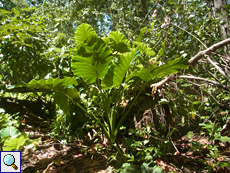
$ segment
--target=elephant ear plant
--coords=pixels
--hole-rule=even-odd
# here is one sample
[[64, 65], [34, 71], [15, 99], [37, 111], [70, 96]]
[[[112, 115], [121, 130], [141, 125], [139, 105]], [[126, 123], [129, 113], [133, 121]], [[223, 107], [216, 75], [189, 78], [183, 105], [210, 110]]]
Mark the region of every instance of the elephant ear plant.
[[[143, 89], [148, 82], [156, 77], [166, 76], [179, 71], [188, 67], [188, 61], [182, 57], [168, 62], [168, 63], [161, 66], [157, 66], [150, 63], [148, 67], [146, 68], [141, 65], [138, 60], [140, 54], [144, 54], [147, 56], [154, 56], [155, 52], [144, 43], [136, 41], [132, 47], [123, 34], [113, 30], [107, 38], [99, 38], [91, 26], [87, 24], [81, 24], [77, 29], [75, 33], [75, 37], [77, 45], [73, 53], [72, 64], [72, 69], [75, 77], [66, 77], [63, 79], [55, 78], [57, 79], [50, 78], [47, 80], [32, 80], [25, 86], [32, 89], [44, 89], [52, 91], [54, 94], [54, 99], [61, 109], [70, 116], [68, 101], [72, 101], [77, 106], [87, 115], [98, 123], [109, 142], [109, 144], [116, 148], [120, 155], [124, 158], [122, 151], [116, 143], [116, 140], [121, 126], [126, 117], [142, 90], [137, 94], [132, 103], [121, 117], [118, 118], [118, 110], [125, 87], [134, 77], [139, 78], [144, 82]], [[85, 102], [79, 98], [82, 102], [80, 103], [75, 101], [74, 98], [79, 96], [77, 89], [73, 87], [78, 85], [76, 78], [82, 78], [89, 89], [93, 87], [96, 91], [95, 96], [100, 100], [99, 107], [100, 112], [89, 105], [90, 104], [82, 106]], [[162, 48], [157, 54], [162, 54], [165, 44], [162, 44]]]

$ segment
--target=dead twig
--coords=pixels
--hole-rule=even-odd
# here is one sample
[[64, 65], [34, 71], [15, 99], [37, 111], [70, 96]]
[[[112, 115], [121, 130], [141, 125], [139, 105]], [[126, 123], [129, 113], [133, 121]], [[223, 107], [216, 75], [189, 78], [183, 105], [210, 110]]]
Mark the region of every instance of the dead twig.
[[218, 71], [229, 81], [230, 81], [230, 79], [218, 65], [212, 61], [209, 55], [206, 54], [204, 55], [207, 59], [217, 70]]

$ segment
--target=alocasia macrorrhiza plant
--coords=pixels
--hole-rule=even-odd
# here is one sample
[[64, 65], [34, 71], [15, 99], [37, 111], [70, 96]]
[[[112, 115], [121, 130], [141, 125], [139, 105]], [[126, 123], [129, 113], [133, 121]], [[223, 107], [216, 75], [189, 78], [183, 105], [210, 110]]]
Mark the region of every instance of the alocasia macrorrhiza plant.
[[[128, 113], [140, 94], [141, 90], [136, 96], [131, 104], [123, 115], [118, 120], [117, 114], [125, 84], [126, 84], [134, 77], [139, 77], [144, 82], [143, 89], [147, 82], [157, 77], [166, 76], [179, 71], [188, 67], [188, 61], [182, 57], [168, 62], [168, 63], [161, 66], [156, 66], [149, 63], [149, 68], [145, 68], [139, 64], [135, 63], [139, 54], [143, 53], [149, 56], [154, 56], [155, 52], [145, 44], [139, 41], [134, 42], [132, 48], [124, 35], [116, 31], [112, 31], [108, 37], [104, 38], [99, 38], [91, 26], [87, 24], [81, 24], [77, 29], [75, 33], [75, 37], [77, 45], [73, 54], [72, 65], [74, 76], [82, 78], [89, 87], [93, 85], [97, 90], [97, 97], [100, 97], [101, 101], [100, 105], [101, 115], [95, 114], [87, 104], [84, 108], [73, 99], [78, 96], [78, 91], [74, 86], [78, 85], [75, 77], [65, 77], [64, 79], [56, 78], [57, 79], [50, 78], [47, 80], [42, 79], [38, 81], [34, 80], [31, 81], [25, 86], [32, 89], [38, 88], [52, 90], [54, 93], [54, 99], [59, 106], [66, 114], [70, 114], [68, 104], [68, 100], [70, 100], [90, 117], [97, 122], [108, 140], [110, 145], [113, 145], [122, 156], [123, 156], [122, 152], [116, 142], [117, 137], [120, 128]], [[136, 67], [134, 71], [128, 70], [135, 65]], [[111, 93], [113, 93], [113, 100], [111, 99]], [[162, 49], [158, 54], [164, 49], [164, 45]]]

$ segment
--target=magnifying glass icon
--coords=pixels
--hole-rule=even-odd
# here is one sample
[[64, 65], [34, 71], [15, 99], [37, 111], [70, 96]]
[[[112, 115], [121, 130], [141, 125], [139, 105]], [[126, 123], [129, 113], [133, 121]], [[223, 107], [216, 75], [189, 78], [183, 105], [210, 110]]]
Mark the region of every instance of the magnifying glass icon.
[[15, 159], [13, 155], [9, 154], [8, 154], [4, 156], [3, 160], [4, 164], [8, 166], [12, 166], [16, 171], [18, 168], [14, 163], [15, 163]]

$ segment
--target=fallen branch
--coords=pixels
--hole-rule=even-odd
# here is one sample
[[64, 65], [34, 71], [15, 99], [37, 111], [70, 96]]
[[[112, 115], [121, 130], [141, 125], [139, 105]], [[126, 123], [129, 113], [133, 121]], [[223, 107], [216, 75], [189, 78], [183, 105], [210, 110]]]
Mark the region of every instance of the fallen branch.
[[229, 38], [227, 39], [226, 39], [218, 43], [217, 43], [210, 47], [200, 52], [192, 58], [189, 60], [190, 66], [191, 66], [197, 62], [200, 58], [206, 54], [208, 55], [209, 54], [219, 48], [227, 45], [230, 44], [230, 38]]
[[150, 87], [154, 88], [152, 89], [152, 93], [156, 93], [154, 92], [158, 89], [161, 89], [162, 88], [164, 84], [169, 83], [170, 80], [174, 80], [174, 74], [171, 75], [167, 77], [163, 80], [157, 83], [151, 84]]
[[[191, 66], [196, 63], [198, 63], [196, 62], [202, 58], [200, 57], [206, 56], [204, 55], [209, 55], [210, 53], [215, 51], [215, 50], [219, 48], [227, 45], [230, 44], [230, 38], [229, 38], [227, 39], [226, 39], [218, 43], [217, 43], [210, 47], [200, 52], [193, 57], [189, 60], [189, 65]], [[172, 74], [161, 81], [157, 83], [149, 85], [154, 89], [152, 89], [152, 93], [154, 93], [157, 89], [161, 89], [165, 84], [174, 79], [174, 74]], [[230, 91], [229, 87], [226, 86], [221, 84], [220, 83], [215, 81], [209, 80], [206, 79], [206, 83], [207, 82], [214, 84], [218, 86], [224, 87], [224, 89], [228, 89], [226, 90]], [[203, 77], [202, 79], [204, 79]]]

